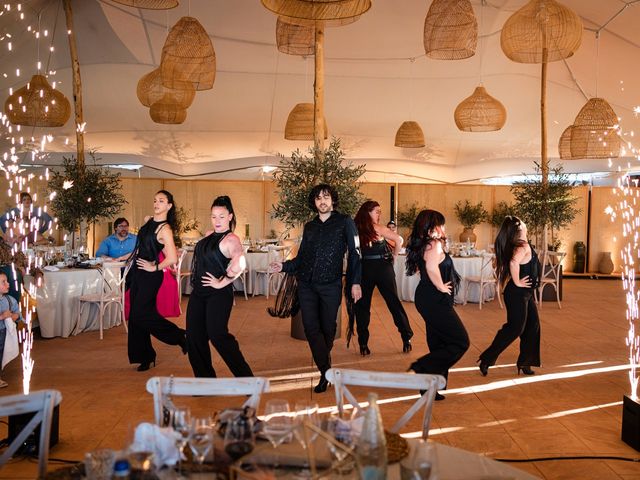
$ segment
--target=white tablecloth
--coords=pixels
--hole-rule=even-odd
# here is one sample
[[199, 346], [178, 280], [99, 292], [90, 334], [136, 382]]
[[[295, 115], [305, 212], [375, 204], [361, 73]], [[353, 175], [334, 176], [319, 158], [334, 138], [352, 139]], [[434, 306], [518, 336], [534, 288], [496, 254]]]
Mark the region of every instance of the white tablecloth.
[[[456, 270], [460, 275], [462, 279], [459, 290], [455, 298], [455, 303], [463, 303], [466, 288], [470, 288], [468, 297], [468, 301], [473, 302], [479, 302], [480, 295], [478, 283], [468, 284], [463, 279], [468, 276], [479, 276], [482, 267], [483, 257], [452, 257], [453, 262]], [[400, 299], [404, 301], [414, 301], [415, 291], [420, 279], [418, 272], [410, 277], [405, 274], [405, 269], [406, 255], [398, 255], [395, 260], [394, 267], [398, 292]], [[493, 299], [495, 295], [495, 289], [492, 284], [484, 288], [484, 301], [489, 301]], [[491, 272], [484, 272], [488, 275]]]
[[[439, 473], [438, 480], [485, 480], [489, 479], [502, 480], [514, 479], [523, 480], [534, 480], [538, 478], [524, 471], [471, 452], [434, 442], [428, 442], [436, 446], [437, 466]], [[398, 462], [389, 466], [388, 475], [389, 480], [400, 479], [400, 467]], [[417, 444], [417, 439], [408, 440], [412, 448]]]
[[[44, 281], [42, 287], [38, 288], [36, 293], [38, 321], [42, 337], [47, 338], [60, 336], [65, 337], [85, 331], [99, 329], [98, 308], [96, 304], [91, 304], [83, 307], [81, 317], [76, 327], [79, 304], [78, 297], [82, 295], [98, 292], [100, 281], [100, 272], [96, 269], [68, 269], [64, 268], [57, 272], [44, 271]], [[121, 320], [118, 311], [118, 307], [114, 305], [109, 307], [105, 313], [104, 324], [105, 329], [119, 325]], [[118, 278], [120, 264], [115, 263], [105, 267], [114, 269], [114, 277]], [[32, 278], [25, 278], [25, 282], [31, 282]]]

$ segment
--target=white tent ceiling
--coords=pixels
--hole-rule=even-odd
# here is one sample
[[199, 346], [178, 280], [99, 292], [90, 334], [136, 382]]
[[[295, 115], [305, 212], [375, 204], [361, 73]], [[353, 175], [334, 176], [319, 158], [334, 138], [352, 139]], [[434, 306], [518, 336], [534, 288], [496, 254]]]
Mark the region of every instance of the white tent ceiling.
[[[72, 1], [81, 68], [87, 147], [97, 149], [103, 162], [142, 164], [146, 175], [199, 175], [222, 171], [212, 178], [261, 178], [261, 165], [277, 165], [276, 153], [306, 148], [307, 143], [283, 140], [285, 118], [296, 103], [313, 99], [313, 59], [279, 54], [275, 46], [275, 16], [257, 0], [182, 0], [180, 7], [167, 11], [138, 10], [107, 0], [76, 0]], [[523, 0], [488, 0], [481, 10], [480, 0], [472, 1], [480, 26], [482, 40], [474, 57], [459, 61], [440, 61], [425, 58], [421, 33], [430, 0], [372, 0], [372, 9], [351, 25], [327, 29], [325, 52], [325, 106], [330, 135], [340, 137], [348, 159], [367, 165], [367, 181], [426, 181], [464, 182], [531, 171], [540, 154], [540, 66], [509, 62], [500, 49], [500, 31], [507, 17], [527, 2]], [[589, 97], [597, 95], [608, 100], [620, 118], [623, 131], [632, 132], [638, 125], [632, 109], [640, 103], [639, 58], [640, 48], [640, 2], [628, 0], [563, 0], [582, 18], [585, 28], [582, 45], [572, 58], [549, 65], [548, 98], [549, 157], [557, 159], [557, 140]], [[183, 125], [155, 125], [135, 95], [138, 78], [158, 66], [168, 27], [187, 14], [197, 18], [211, 36], [217, 57], [217, 76], [212, 90], [198, 92]], [[26, 25], [47, 29], [50, 35], [39, 39], [39, 58], [57, 73], [49, 78], [71, 99], [71, 70], [62, 0], [10, 1], [14, 8], [0, 17], [2, 35], [11, 34], [12, 48], [9, 52], [6, 37], [0, 44], [0, 90], [8, 96], [9, 88], [22, 86], [36, 71], [38, 43]], [[481, 79], [489, 93], [506, 105], [508, 120], [500, 132], [464, 133], [457, 130], [452, 116], [457, 103], [471, 94]], [[428, 145], [420, 150], [393, 147], [396, 129], [408, 118], [420, 122]], [[46, 148], [51, 164], [75, 150], [73, 115], [66, 125], [52, 132], [55, 138]], [[572, 172], [606, 171], [629, 162], [633, 168], [638, 160], [626, 158], [609, 166], [606, 160], [564, 162], [565, 170]], [[23, 135], [39, 138], [45, 130], [23, 129]], [[26, 19], [17, 21], [17, 3], [21, 3]], [[601, 29], [598, 50], [595, 31]], [[54, 53], [48, 50], [53, 37]]]

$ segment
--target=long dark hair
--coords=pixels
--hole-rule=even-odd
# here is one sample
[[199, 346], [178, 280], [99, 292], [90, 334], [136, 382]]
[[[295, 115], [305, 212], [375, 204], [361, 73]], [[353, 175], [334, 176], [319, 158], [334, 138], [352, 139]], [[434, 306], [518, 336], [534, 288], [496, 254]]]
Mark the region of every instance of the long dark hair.
[[354, 220], [357, 227], [360, 239], [360, 246], [367, 245], [377, 240], [378, 236], [375, 230], [373, 222], [370, 213], [375, 208], [380, 206], [378, 202], [371, 200], [367, 200], [362, 204], [357, 213]]
[[173, 231], [176, 232], [178, 224], [176, 210], [177, 212], [177, 208], [173, 196], [169, 191], [165, 190], [159, 190], [155, 195], [161, 194], [166, 195], [168, 203], [172, 205], [167, 214], [167, 222]]
[[215, 207], [222, 207], [227, 209], [232, 216], [229, 227], [231, 231], [234, 231], [236, 224], [236, 217], [230, 197], [225, 195], [215, 198], [211, 206], [211, 210]]
[[331, 196], [332, 200], [332, 209], [336, 211], [339, 203], [339, 197], [337, 192], [335, 188], [330, 185], [326, 184], [320, 184], [313, 187], [309, 194], [308, 199], [308, 206], [312, 211], [317, 212], [317, 209], [315, 203], [315, 199], [322, 193], [326, 192]]
[[522, 221], [518, 217], [509, 215], [505, 217], [494, 243], [496, 258], [496, 272], [500, 283], [504, 283], [510, 271], [509, 266], [511, 260], [515, 249], [527, 243], [518, 237]]
[[406, 262], [406, 275], [412, 275], [419, 270], [419, 262], [423, 257], [426, 246], [435, 241], [441, 241], [444, 246], [445, 239], [433, 239], [430, 234], [436, 227], [445, 225], [445, 218], [443, 214], [434, 210], [427, 209], [421, 211], [415, 219], [412, 231], [410, 235], [406, 249], [407, 253]]

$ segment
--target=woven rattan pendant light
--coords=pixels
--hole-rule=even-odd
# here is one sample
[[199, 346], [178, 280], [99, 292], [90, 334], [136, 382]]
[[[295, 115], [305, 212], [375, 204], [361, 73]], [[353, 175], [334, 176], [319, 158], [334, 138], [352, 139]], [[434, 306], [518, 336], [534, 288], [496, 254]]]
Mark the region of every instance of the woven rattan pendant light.
[[278, 16], [276, 24], [276, 38], [277, 48], [280, 52], [291, 55], [308, 56], [314, 55], [314, 42], [315, 30], [313, 25], [304, 25], [292, 23], [285, 17]]
[[210, 38], [198, 20], [192, 17], [182, 17], [171, 29], [163, 47], [161, 61], [161, 68], [163, 85], [169, 88], [178, 89], [183, 82], [191, 82], [196, 90], [204, 90], [211, 89], [215, 80], [216, 66], [215, 52]]
[[477, 46], [478, 30], [477, 22], [470, 0], [434, 0], [430, 7], [425, 20], [424, 29], [424, 47], [427, 56], [434, 59], [445, 60], [456, 60], [468, 58], [474, 55]]
[[620, 153], [621, 141], [616, 129], [618, 122], [617, 115], [605, 99], [596, 97], [589, 100], [582, 108], [575, 119], [571, 135], [571, 156], [578, 158], [600, 159], [605, 158], [617, 158]]
[[[298, 103], [289, 114], [286, 122], [284, 138], [288, 140], [314, 140], [314, 105], [311, 103]], [[324, 138], [328, 139], [328, 130], [326, 120], [323, 119]]]
[[423, 132], [419, 124], [414, 121], [404, 121], [396, 132], [395, 139], [395, 147], [412, 148], [421, 148], [425, 146], [425, 140]]
[[179, 5], [179, 0], [113, 0], [117, 3], [129, 6], [143, 9], [164, 10], [171, 9]]
[[170, 95], [165, 95], [162, 99], [151, 105], [149, 113], [151, 118], [155, 123], [166, 124], [180, 124], [184, 122], [187, 114], [187, 110], [174, 102]]
[[173, 100], [175, 104], [187, 109], [192, 103], [195, 97], [195, 90], [191, 82], [173, 82], [177, 85], [181, 85], [179, 89], [170, 89], [163, 86], [161, 76], [161, 70], [158, 68], [143, 76], [137, 84], [137, 96], [142, 105], [149, 107], [154, 103], [162, 99], [165, 95], [169, 95]]
[[456, 108], [454, 114], [454, 119], [457, 126], [461, 131], [472, 132], [486, 132], [500, 130], [504, 125], [506, 121], [506, 110], [502, 103], [487, 93], [483, 86], [477, 86], [472, 95], [463, 100]]
[[371, 0], [261, 0], [263, 5], [269, 10], [281, 16], [294, 20], [301, 20], [322, 21], [325, 25], [332, 26], [337, 26], [347, 24], [356, 20], [363, 14], [369, 10], [371, 6]]
[[43, 127], [59, 127], [64, 125], [70, 117], [71, 110], [69, 101], [60, 91], [53, 89], [44, 76], [40, 75], [34, 75], [28, 84], [17, 90], [5, 100], [4, 111], [10, 122], [16, 125]]
[[[530, 0], [526, 5], [516, 12], [505, 22], [501, 34], [501, 48], [508, 58], [519, 63], [534, 63], [553, 62], [571, 57], [580, 46], [582, 38], [583, 24], [576, 13], [553, 0]], [[544, 48], [547, 52], [547, 58], [543, 59]]]
[[566, 128], [560, 137], [558, 147], [559, 156], [561, 160], [572, 160], [578, 158], [571, 155], [571, 141], [572, 135], [573, 125], [571, 125]]

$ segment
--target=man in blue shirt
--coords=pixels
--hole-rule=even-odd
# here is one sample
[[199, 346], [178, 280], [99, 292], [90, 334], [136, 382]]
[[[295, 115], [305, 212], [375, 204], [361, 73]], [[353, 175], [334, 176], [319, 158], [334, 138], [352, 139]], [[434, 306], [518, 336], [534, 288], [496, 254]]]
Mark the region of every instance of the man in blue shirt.
[[[41, 208], [32, 208], [33, 201], [31, 195], [27, 192], [21, 192], [19, 197], [21, 205], [21, 207], [14, 207], [0, 217], [0, 228], [4, 234], [7, 230], [9, 221], [14, 220], [14, 219], [19, 222], [22, 217], [30, 224], [34, 218], [37, 223], [37, 231], [39, 235], [43, 235], [47, 230], [51, 228], [53, 224], [53, 220], [51, 216]], [[32, 227], [26, 226], [28, 230]]]
[[103, 257], [117, 261], [123, 261], [128, 258], [135, 247], [137, 239], [135, 235], [129, 233], [129, 222], [124, 218], [117, 218], [114, 222], [114, 233], [103, 240], [100, 245], [96, 253], [96, 257]]

